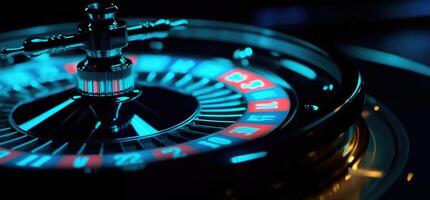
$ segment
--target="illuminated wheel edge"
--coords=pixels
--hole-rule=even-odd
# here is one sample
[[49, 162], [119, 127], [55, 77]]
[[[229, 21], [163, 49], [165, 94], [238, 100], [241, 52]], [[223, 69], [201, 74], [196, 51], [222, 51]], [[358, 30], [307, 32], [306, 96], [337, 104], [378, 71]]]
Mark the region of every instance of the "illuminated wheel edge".
[[[320, 53], [320, 55], [324, 53], [318, 52], [319, 55]], [[312, 47], [311, 46], [311, 48], [312, 48]]]

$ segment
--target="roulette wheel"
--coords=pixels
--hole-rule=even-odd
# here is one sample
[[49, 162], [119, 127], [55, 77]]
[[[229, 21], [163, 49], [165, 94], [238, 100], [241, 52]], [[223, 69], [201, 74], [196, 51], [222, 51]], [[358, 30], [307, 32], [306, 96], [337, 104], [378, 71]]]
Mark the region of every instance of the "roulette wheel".
[[[131, 199], [137, 196], [159, 199], [169, 198], [246, 199], [254, 198], [277, 199], [362, 199], [377, 198], [384, 194], [403, 172], [408, 154], [408, 138], [398, 119], [376, 99], [366, 94], [362, 76], [342, 52], [332, 49], [323, 50], [303, 40], [267, 29], [244, 25], [217, 21], [173, 19], [119, 19], [116, 13], [118, 9], [113, 3], [99, 2], [86, 6], [87, 21], [82, 23], [70, 23], [31, 28], [0, 34], [0, 46], [3, 46], [0, 73], [0, 173], [4, 198], [35, 196], [50, 198], [43, 191], [48, 189], [54, 193], [76, 197], [95, 191], [97, 197], [114, 197]], [[26, 192], [19, 192], [24, 182]]]

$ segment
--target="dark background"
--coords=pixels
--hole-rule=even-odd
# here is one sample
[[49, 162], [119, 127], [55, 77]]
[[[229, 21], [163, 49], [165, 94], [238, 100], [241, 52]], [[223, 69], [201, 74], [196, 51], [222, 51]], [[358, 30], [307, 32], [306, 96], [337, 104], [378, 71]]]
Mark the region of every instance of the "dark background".
[[[393, 1], [312, 1], [308, 0], [300, 1], [239, 1], [235, 0], [207, 1], [144, 1], [124, 1], [115, 1], [120, 9], [119, 16], [124, 17], [187, 18], [198, 18], [220, 20], [254, 25], [274, 29], [303, 38], [323, 47], [341, 44], [356, 45], [386, 52], [406, 58], [425, 65], [430, 65], [430, 1], [419, 0]], [[429, 169], [427, 150], [427, 144], [430, 138], [430, 132], [427, 127], [430, 119], [428, 115], [430, 111], [430, 77], [395, 69], [390, 66], [351, 59], [352, 64], [360, 68], [366, 81], [366, 88], [368, 93], [380, 100], [396, 114], [404, 125], [409, 135], [411, 147], [409, 162], [404, 174], [399, 181], [387, 195], [386, 199], [423, 199], [428, 187]], [[1, 2], [0, 23], [0, 32], [27, 27], [66, 22], [80, 21], [84, 20], [83, 9], [89, 1], [76, 0], [62, 1], [48, 1], [44, 0], [32, 1], [9, 1], [5, 0]], [[415, 176], [411, 183], [406, 183], [404, 175], [408, 172], [413, 172]]]
[[[179, 18], [194, 18], [220, 20], [254, 25], [282, 31], [308, 40], [321, 46], [330, 45], [337, 42], [352, 41], [361, 44], [370, 44], [373, 48], [392, 49], [393, 53], [399, 53], [429, 65], [430, 63], [423, 52], [430, 52], [430, 41], [421, 34], [407, 38], [403, 37], [397, 46], [394, 41], [375, 41], [375, 37], [383, 37], [394, 32], [416, 30], [425, 30], [429, 27], [430, 11], [430, 1], [424, 0], [384, 0], [362, 1], [346, 0], [342, 1], [328, 0], [321, 1], [315, 0], [307, 0], [303, 1], [295, 0], [266, 0], [252, 1], [238, 0], [194, 1], [187, 0], [179, 1], [144, 0], [140, 1], [122, 0], [114, 1], [120, 7], [119, 16], [124, 17]], [[67, 22], [73, 22], [85, 20], [84, 9], [87, 4], [93, 2], [88, 0], [58, 1], [39, 0], [35, 1], [25, 1], [10, 0], [1, 2], [0, 23], [0, 33], [21, 28]], [[407, 43], [414, 42], [415, 48]]]
[[[186, 0], [180, 1], [150, 1], [146, 0], [138, 1], [117, 0], [113, 1], [120, 7], [120, 17], [154, 17], [197, 18], [223, 20], [271, 27], [282, 26], [289, 29], [296, 29], [311, 25], [323, 26], [344, 24], [353, 29], [383, 23], [385, 27], [395, 20], [393, 25], [397, 25], [399, 20], [403, 21], [413, 19], [414, 24], [417, 24], [417, 18], [429, 17], [430, 9], [429, 1], [422, 0], [399, 0], [383, 1], [379, 0], [369, 1], [354, 1], [350, 0], [340, 1], [327, 0], [323, 1], [308, 0], [304, 1], [294, 0], [282, 1], [278, 0], [250, 1], [239, 0], [195, 1]], [[2, 12], [0, 12], [2, 32], [23, 27], [64, 22], [69, 22], [83, 19], [83, 12], [85, 5], [94, 1], [85, 0], [59, 1], [39, 0], [35, 1], [2, 1]]]

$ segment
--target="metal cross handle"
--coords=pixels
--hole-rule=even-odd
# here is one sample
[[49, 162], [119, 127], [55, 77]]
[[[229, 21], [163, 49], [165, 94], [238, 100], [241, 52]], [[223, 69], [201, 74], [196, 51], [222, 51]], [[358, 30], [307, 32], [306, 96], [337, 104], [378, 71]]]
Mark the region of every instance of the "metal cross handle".
[[[146, 22], [131, 26], [127, 26], [126, 22], [116, 18], [117, 6], [112, 3], [104, 2], [94, 3], [87, 6], [85, 11], [88, 16], [88, 21], [78, 25], [77, 33], [55, 35], [29, 38], [24, 41], [22, 47], [14, 48], [5, 48], [0, 52], [4, 56], [12, 56], [18, 54], [22, 54], [32, 57], [38, 56], [47, 53], [54, 53], [66, 51], [73, 49], [83, 49], [86, 53], [86, 58], [77, 65], [77, 87], [82, 95], [91, 96], [103, 96], [107, 97], [121, 95], [129, 92], [134, 89], [134, 77], [132, 71], [133, 63], [122, 55], [122, 49], [127, 46], [130, 41], [139, 40], [144, 40], [152, 38], [161, 38], [166, 37], [171, 30], [183, 28], [187, 24], [186, 20], [171, 21], [162, 19], [152, 22]], [[98, 88], [114, 88], [111, 90], [103, 90]]]
[[6, 57], [18, 54], [23, 54], [32, 57], [38, 56], [47, 53], [56, 53], [79, 48], [83, 49], [87, 52], [88, 56], [95, 57], [111, 57], [121, 54], [121, 49], [127, 46], [128, 42], [138, 40], [145, 40], [153, 38], [161, 38], [166, 37], [171, 30], [184, 28], [187, 23], [187, 20], [168, 21], [170, 20], [160, 19], [153, 22], [143, 22], [137, 25], [129, 26], [123, 21], [116, 18], [117, 6], [111, 3], [94, 3], [87, 6], [85, 11], [89, 19], [87, 23], [78, 24], [78, 28], [77, 33], [53, 35], [38, 37], [33, 37], [26, 39], [21, 47], [13, 48], [3, 48], [0, 53]]

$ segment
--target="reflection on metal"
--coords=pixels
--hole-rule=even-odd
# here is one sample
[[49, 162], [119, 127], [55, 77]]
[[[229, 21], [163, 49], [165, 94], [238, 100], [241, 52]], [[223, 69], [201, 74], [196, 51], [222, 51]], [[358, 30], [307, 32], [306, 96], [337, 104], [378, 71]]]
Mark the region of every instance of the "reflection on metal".
[[262, 158], [268, 155], [266, 151], [261, 151], [263, 152], [258, 152], [245, 154], [237, 156], [235, 156], [230, 159], [231, 163], [235, 164], [240, 163], [241, 163], [257, 159]]
[[[197, 28], [192, 28], [188, 27], [185, 31], [175, 32], [171, 32], [172, 36], [180, 38], [189, 38], [191, 34], [194, 39], [222, 42], [251, 46], [256, 49], [275, 51], [281, 54], [286, 54], [293, 59], [306, 60], [310, 64], [325, 71], [331, 75], [336, 81], [340, 81], [341, 74], [336, 66], [329, 58], [325, 52], [308, 43], [300, 41], [299, 43], [309, 48], [303, 48], [295, 43], [290, 42], [286, 42], [273, 37], [276, 33], [265, 29], [261, 34], [248, 33], [238, 32], [232, 29], [213, 29], [209, 30]], [[287, 41], [299, 41], [292, 37], [288, 37]], [[235, 29], [240, 28], [246, 28], [247, 30], [251, 27], [243, 27], [235, 25]], [[287, 36], [284, 35], [279, 35], [279, 38]], [[271, 34], [271, 38], [267, 36]], [[318, 54], [314, 52], [318, 50]], [[197, 23], [197, 20], [192, 22]]]
[[414, 176], [414, 173], [412, 172], [410, 172], [408, 173], [406, 178], [407, 182], [411, 182]]
[[320, 108], [316, 105], [311, 105], [309, 104], [304, 106], [306, 110], [311, 111], [318, 111], [319, 109]]
[[334, 87], [334, 85], [333, 84], [329, 84], [324, 86], [323, 87], [323, 91], [333, 91]]
[[359, 169], [354, 170], [352, 173], [356, 175], [363, 176], [371, 178], [379, 178], [383, 177], [383, 172], [378, 170], [363, 169], [357, 168]]
[[333, 192], [337, 192], [340, 188], [340, 186], [337, 182], [336, 184], [334, 184], [332, 188]]
[[158, 132], [157, 130], [144, 120], [143, 119], [136, 115], [135, 114], [131, 120], [131, 124], [132, 126], [138, 134], [140, 136], [146, 136], [154, 134]]
[[346, 181], [350, 180], [352, 176], [351, 174], [347, 174], [344, 179]]
[[38, 116], [37, 116], [30, 120], [18, 126], [22, 129], [22, 130], [27, 131], [31, 129], [44, 121], [55, 114], [74, 102], [74, 100], [73, 99], [69, 99], [65, 101]]
[[350, 138], [350, 142], [346, 145], [343, 148], [342, 156], [344, 157], [348, 156], [347, 162], [350, 163], [354, 162], [356, 157], [353, 153], [355, 152], [358, 144], [359, 130], [358, 132], [357, 128], [354, 128], [354, 130], [351, 130], [347, 131], [348, 137]]
[[[365, 154], [357, 154], [350, 144], [351, 142], [344, 149], [352, 153], [346, 153], [345, 162], [352, 161], [347, 173], [342, 176], [338, 180], [328, 184], [325, 190], [306, 199], [351, 199], [355, 200], [366, 199], [378, 199], [394, 182], [401, 173], [407, 156], [400, 154], [405, 151], [405, 145], [408, 141], [404, 137], [406, 132], [390, 132], [393, 130], [401, 130], [401, 128], [394, 128], [393, 124], [399, 125], [398, 121], [391, 119], [391, 121], [386, 121], [380, 116], [384, 115], [386, 116], [391, 115], [387, 109], [380, 109], [383, 107], [377, 101], [370, 97], [366, 97], [367, 101], [364, 111], [362, 113], [364, 121], [369, 129], [369, 140]], [[405, 178], [409, 182], [413, 179], [414, 175], [411, 171]], [[378, 105], [378, 109], [374, 109], [374, 105]], [[400, 164], [396, 161], [403, 159]], [[402, 143], [394, 143], [399, 140]], [[351, 159], [353, 155], [356, 159]], [[393, 165], [396, 168], [393, 170]]]
[[358, 169], [358, 165], [360, 164], [361, 160], [362, 159], [359, 160], [353, 164], [351, 168], [353, 171]]
[[305, 77], [309, 79], [315, 79], [317, 76], [316, 72], [309, 67], [305, 65], [289, 59], [284, 59], [280, 61], [280, 64], [284, 67], [292, 71]]
[[249, 47], [247, 47], [243, 49], [238, 49], [234, 52], [233, 57], [235, 59], [247, 59], [253, 56], [253, 49]]
[[349, 45], [345, 45], [340, 48], [349, 56], [358, 59], [379, 64], [412, 72], [426, 76], [430, 77], [430, 67], [426, 65], [417, 62], [397, 55], [386, 52], [381, 51], [367, 48], [358, 46]]
[[376, 105], [374, 105], [373, 108], [374, 111], [377, 112], [381, 109], [380, 106]]
[[348, 163], [352, 163], [354, 160], [355, 158], [352, 154], [349, 158], [348, 156], [347, 162], [348, 160]]

